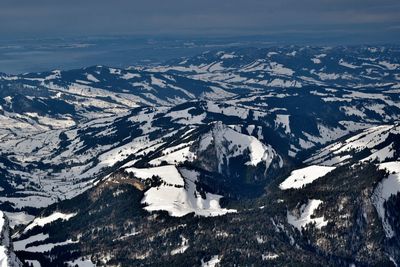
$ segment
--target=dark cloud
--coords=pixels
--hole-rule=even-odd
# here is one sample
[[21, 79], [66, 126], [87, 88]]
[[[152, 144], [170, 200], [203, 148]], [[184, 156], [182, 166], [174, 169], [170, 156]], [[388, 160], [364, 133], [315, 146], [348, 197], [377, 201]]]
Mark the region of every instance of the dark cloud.
[[98, 35], [107, 34], [198, 34], [202, 35], [213, 34], [258, 34], [302, 32], [344, 32], [364, 35], [366, 39], [383, 38], [396, 41], [400, 23], [400, 2], [396, 0], [249, 0], [143, 0], [70, 0], [66, 1], [56, 0], [0, 0], [0, 33], [3, 37], [42, 36]]

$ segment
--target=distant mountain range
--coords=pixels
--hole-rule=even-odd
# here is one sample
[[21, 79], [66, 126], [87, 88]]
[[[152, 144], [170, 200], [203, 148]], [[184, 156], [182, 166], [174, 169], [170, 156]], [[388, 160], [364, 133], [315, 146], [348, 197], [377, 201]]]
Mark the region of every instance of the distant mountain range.
[[20, 261], [37, 266], [165, 266], [228, 266], [237, 265], [270, 266], [397, 266], [400, 262], [400, 109], [400, 46], [313, 47], [286, 46], [266, 48], [232, 48], [169, 61], [164, 64], [123, 69], [97, 66], [73, 70], [14, 75], [0, 74], [0, 207], [10, 222], [14, 250]]

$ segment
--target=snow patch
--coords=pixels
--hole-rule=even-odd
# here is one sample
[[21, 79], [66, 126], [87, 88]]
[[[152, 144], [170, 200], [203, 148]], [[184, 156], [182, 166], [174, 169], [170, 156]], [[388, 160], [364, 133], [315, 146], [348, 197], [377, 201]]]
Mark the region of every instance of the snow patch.
[[203, 259], [202, 261], [202, 265], [200, 266], [205, 267], [215, 267], [220, 261], [219, 256], [217, 255], [213, 256], [212, 256], [210, 260], [206, 262], [203, 262]]
[[311, 223], [315, 223], [315, 227], [319, 229], [323, 228], [322, 227], [327, 225], [328, 221], [325, 220], [323, 216], [321, 217], [317, 217], [311, 218], [315, 211], [323, 202], [324, 201], [313, 199], [312, 199], [308, 201], [307, 205], [305, 204], [300, 207], [300, 216], [298, 216], [292, 215], [289, 211], [287, 214], [288, 223], [292, 225], [300, 231], [301, 231], [302, 228]]
[[87, 80], [97, 83], [98, 82], [100, 82], [98, 79], [91, 74], [87, 74]]
[[290, 123], [289, 119], [290, 115], [278, 114], [277, 113], [275, 121], [275, 125], [278, 127], [282, 127], [285, 131], [285, 133], [290, 134], [291, 131], [289, 122]]
[[189, 247], [188, 243], [188, 239], [187, 239], [182, 236], [181, 237], [181, 241], [182, 239], [180, 247], [177, 248], [171, 251], [171, 255], [181, 254], [185, 252]]
[[275, 259], [279, 257], [279, 255], [274, 253], [267, 253], [262, 255], [262, 260], [271, 260]]
[[33, 228], [37, 226], [42, 227], [45, 225], [60, 219], [62, 220], [66, 220], [66, 221], [75, 216], [78, 213], [65, 214], [60, 212], [56, 212], [46, 217], [40, 217], [33, 220], [33, 222], [28, 225], [24, 230], [24, 232], [26, 232]]
[[280, 190], [294, 189], [298, 189], [303, 187], [303, 186], [311, 183], [317, 179], [324, 176], [328, 173], [335, 169], [335, 167], [320, 166], [316, 165], [312, 165], [304, 168], [293, 171], [289, 177], [283, 182], [279, 185]]
[[350, 63], [346, 62], [342, 59], [339, 60], [339, 65], [349, 68], [354, 69], [359, 68], [359, 66], [356, 66]]
[[68, 266], [73, 267], [77, 266], [80, 267], [96, 267], [96, 263], [95, 265], [90, 259], [84, 259], [83, 257], [79, 257], [81, 258], [75, 259], [76, 260], [66, 262]]

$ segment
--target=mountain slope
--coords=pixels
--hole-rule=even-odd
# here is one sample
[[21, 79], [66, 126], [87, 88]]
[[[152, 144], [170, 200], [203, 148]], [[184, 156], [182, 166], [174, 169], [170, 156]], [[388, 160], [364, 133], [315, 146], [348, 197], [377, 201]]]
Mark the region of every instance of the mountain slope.
[[5, 267], [18, 267], [22, 266], [22, 264], [16, 256], [13, 250], [13, 247], [12, 242], [10, 236], [10, 231], [7, 217], [5, 216], [3, 212], [0, 212], [0, 243], [0, 266]]

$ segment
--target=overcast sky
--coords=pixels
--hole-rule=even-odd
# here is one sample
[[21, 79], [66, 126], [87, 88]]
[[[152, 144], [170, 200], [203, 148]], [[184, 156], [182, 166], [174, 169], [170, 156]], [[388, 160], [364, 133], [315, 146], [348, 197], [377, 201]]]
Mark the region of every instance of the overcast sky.
[[0, 0], [0, 32], [2, 38], [43, 37], [81, 36], [119, 34], [139, 34], [210, 35], [283, 34], [302, 34], [315, 35], [331, 33], [338, 35], [358, 35], [366, 41], [389, 41], [398, 42], [400, 37], [400, 0], [394, 0], [213, 0], [145, 0], [141, 1], [131, 0]]

